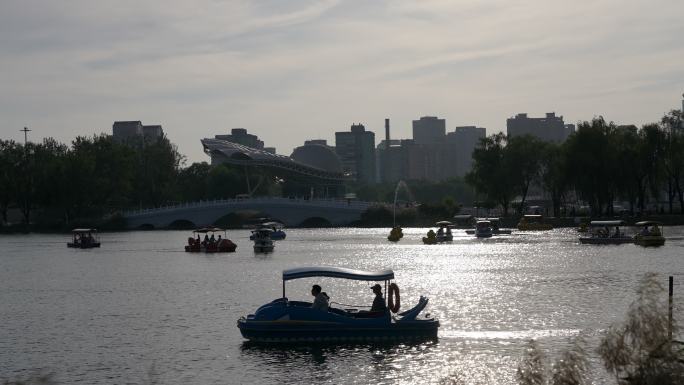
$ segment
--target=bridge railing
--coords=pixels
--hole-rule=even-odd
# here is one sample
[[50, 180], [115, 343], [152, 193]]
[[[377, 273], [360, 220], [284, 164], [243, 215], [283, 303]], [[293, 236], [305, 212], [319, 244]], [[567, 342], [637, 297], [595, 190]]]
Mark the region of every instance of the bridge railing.
[[373, 205], [378, 204], [375, 202], [371, 202], [351, 200], [328, 198], [311, 199], [295, 198], [267, 197], [251, 198], [203, 200], [191, 202], [185, 202], [173, 205], [169, 205], [152, 208], [125, 211], [122, 213], [124, 217], [138, 216], [148, 214], [158, 213], [190, 208], [201, 208], [226, 205], [227, 204], [249, 205], [254, 204], [268, 204], [266, 203], [277, 204], [308, 205], [319, 207], [342, 208], [351, 208], [364, 210]]

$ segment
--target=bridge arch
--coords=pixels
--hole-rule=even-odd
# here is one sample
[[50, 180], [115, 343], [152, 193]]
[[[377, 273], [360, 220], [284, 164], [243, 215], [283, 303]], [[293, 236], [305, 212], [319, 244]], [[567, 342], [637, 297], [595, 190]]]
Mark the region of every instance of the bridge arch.
[[246, 224], [253, 224], [257, 222], [259, 218], [267, 218], [270, 216], [263, 211], [250, 209], [239, 209], [228, 212], [212, 222], [214, 226], [225, 228], [239, 228]]
[[193, 229], [198, 228], [196, 224], [190, 220], [184, 219], [176, 219], [167, 225], [167, 228], [172, 229], [177, 229], [181, 230], [188, 229]]

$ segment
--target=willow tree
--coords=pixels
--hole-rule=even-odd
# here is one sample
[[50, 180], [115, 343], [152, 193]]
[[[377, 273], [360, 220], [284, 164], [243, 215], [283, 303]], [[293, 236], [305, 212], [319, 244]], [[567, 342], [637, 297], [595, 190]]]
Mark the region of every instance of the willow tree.
[[484, 194], [489, 201], [495, 202], [503, 208], [504, 216], [508, 216], [508, 210], [512, 200], [517, 195], [513, 187], [515, 182], [506, 160], [505, 149], [507, 142], [506, 134], [500, 133], [494, 135], [481, 139], [479, 146], [473, 152], [473, 165], [472, 169], [465, 177], [467, 183], [473, 186], [478, 194]]

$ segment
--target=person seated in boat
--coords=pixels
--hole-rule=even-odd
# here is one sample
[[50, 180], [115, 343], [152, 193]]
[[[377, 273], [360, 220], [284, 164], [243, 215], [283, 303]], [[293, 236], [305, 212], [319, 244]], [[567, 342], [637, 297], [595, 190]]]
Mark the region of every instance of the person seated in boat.
[[209, 241], [209, 237], [208, 234], [205, 234], [205, 235], [204, 239], [202, 243], [205, 247], [207, 245]]
[[371, 288], [375, 296], [370, 311], [371, 312], [383, 312], [387, 311], [387, 307], [384, 299], [382, 295], [382, 288], [380, 284], [376, 284]]
[[312, 286], [311, 293], [315, 298], [313, 302], [311, 307], [314, 309], [318, 309], [323, 311], [327, 311], [329, 306], [328, 302], [329, 298], [325, 292], [322, 292], [321, 286], [316, 284]]
[[216, 241], [214, 235], [215, 234], [211, 234], [211, 236], [209, 240], [210, 244], [214, 244]]
[[427, 238], [435, 238], [436, 234], [435, 234], [434, 230], [430, 229], [427, 234]]
[[656, 225], [654, 225], [651, 231], [651, 234], [654, 235], [658, 236], [661, 235], [659, 227]]
[[615, 238], [617, 238], [621, 236], [620, 232], [619, 227], [616, 226], [615, 228], [615, 232], [612, 237]]
[[452, 233], [451, 228], [447, 228], [446, 233], [447, 236], [452, 236]]
[[444, 228], [440, 227], [437, 232], [437, 236], [442, 237], [444, 234]]

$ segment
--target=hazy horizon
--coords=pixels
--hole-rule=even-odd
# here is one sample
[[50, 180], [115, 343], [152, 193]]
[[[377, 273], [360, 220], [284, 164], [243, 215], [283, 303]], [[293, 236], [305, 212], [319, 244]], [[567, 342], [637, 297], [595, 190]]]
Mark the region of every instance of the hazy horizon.
[[352, 123], [362, 123], [376, 134], [376, 144], [384, 137], [384, 118], [391, 118], [393, 138], [411, 138], [411, 121], [427, 114], [446, 119], [447, 131], [466, 124], [488, 128], [488, 135], [505, 129], [505, 119], [523, 111], [536, 118], [553, 111], [572, 124], [600, 115], [619, 124], [643, 124], [657, 121], [670, 109], [681, 108], [681, 96], [684, 91], [684, 2], [674, 0], [636, 1], [476, 1], [268, 1], [121, 1], [109, 4], [76, 0], [67, 3], [7, 0], [0, 5], [0, 79], [2, 87], [0, 138], [24, 141], [20, 128], [30, 127], [29, 138], [36, 141], [49, 136], [68, 143], [76, 136], [110, 132], [115, 120], [140, 120], [145, 124], [161, 124], [168, 137], [191, 162], [207, 160], [198, 140], [242, 126], [285, 155], [308, 139], [326, 139], [334, 145], [334, 131], [347, 131]]

